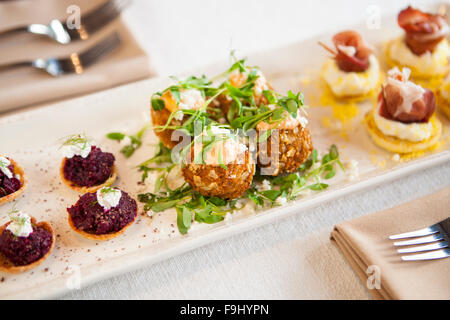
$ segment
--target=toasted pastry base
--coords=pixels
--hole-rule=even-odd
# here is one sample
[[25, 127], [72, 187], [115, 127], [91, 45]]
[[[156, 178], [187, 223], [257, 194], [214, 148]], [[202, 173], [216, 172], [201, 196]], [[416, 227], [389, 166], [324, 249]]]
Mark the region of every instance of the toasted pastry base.
[[441, 136], [442, 130], [442, 125], [440, 121], [433, 115], [430, 120], [432, 123], [434, 130], [432, 136], [428, 139], [424, 141], [417, 142], [413, 142], [399, 139], [395, 137], [389, 136], [384, 135], [378, 128], [375, 123], [373, 114], [374, 110], [372, 110], [366, 114], [364, 123], [374, 143], [383, 148], [389, 151], [396, 153], [403, 154], [421, 151], [423, 151], [432, 147], [437, 143]]
[[[15, 266], [10, 262], [0, 253], [0, 271], [10, 273], [19, 273], [27, 271], [36, 267], [42, 263], [50, 254], [54, 246], [55, 242], [55, 236], [52, 226], [47, 222], [42, 222], [36, 223], [35, 218], [31, 217], [31, 222], [35, 225], [44, 229], [48, 231], [52, 234], [52, 243], [50, 248], [48, 252], [38, 260], [28, 265], [20, 266]], [[11, 222], [8, 222], [0, 227], [0, 235], [3, 233], [7, 226]]]
[[127, 228], [133, 224], [136, 219], [137, 215], [136, 216], [134, 220], [129, 223], [120, 230], [114, 233], [104, 234], [99, 235], [95, 234], [88, 233], [79, 229], [75, 226], [70, 214], [68, 214], [68, 221], [71, 228], [77, 233], [81, 235], [86, 238], [93, 240], [104, 241], [112, 239], [124, 233]]
[[0, 198], [0, 205], [5, 203], [10, 202], [17, 198], [23, 194], [26, 188], [28, 181], [24, 171], [22, 167], [21, 167], [12, 159], [8, 158], [13, 166], [14, 168], [14, 174], [19, 174], [20, 176], [20, 180], [22, 184], [21, 188], [13, 193], [10, 194]]
[[440, 90], [437, 90], [436, 94], [438, 109], [443, 113], [450, 119], [450, 104], [442, 97], [441, 92]]
[[104, 183], [90, 187], [81, 186], [77, 185], [70, 181], [65, 178], [64, 173], [64, 166], [67, 159], [68, 158], [64, 158], [62, 161], [60, 168], [60, 176], [62, 180], [67, 186], [73, 190], [83, 194], [86, 193], [92, 193], [104, 187], [108, 187], [110, 186], [116, 181], [118, 172], [117, 167], [113, 164], [111, 176], [104, 182]]

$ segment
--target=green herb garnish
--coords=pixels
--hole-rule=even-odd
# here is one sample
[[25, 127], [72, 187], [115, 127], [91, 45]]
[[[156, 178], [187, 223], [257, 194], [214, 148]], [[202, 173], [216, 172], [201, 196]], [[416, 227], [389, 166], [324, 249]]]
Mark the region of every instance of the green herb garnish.
[[146, 124], [145, 126], [134, 135], [127, 135], [123, 133], [119, 132], [112, 132], [107, 134], [106, 136], [108, 139], [115, 140], [120, 142], [121, 141], [127, 137], [130, 139], [130, 143], [124, 146], [120, 151], [123, 155], [127, 158], [131, 157], [137, 149], [141, 147], [142, 143], [142, 137], [143, 135], [150, 126], [150, 124]]

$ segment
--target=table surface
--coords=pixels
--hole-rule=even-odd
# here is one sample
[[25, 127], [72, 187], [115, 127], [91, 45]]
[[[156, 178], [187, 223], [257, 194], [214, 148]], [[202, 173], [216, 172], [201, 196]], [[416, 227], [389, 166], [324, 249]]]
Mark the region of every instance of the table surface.
[[[66, 299], [370, 299], [369, 294], [340, 253], [329, 241], [329, 234], [334, 224], [378, 211], [432, 193], [450, 185], [450, 162], [397, 180], [391, 183], [342, 198], [309, 211], [194, 250], [162, 262], [72, 291], [61, 298]], [[226, 59], [230, 50], [235, 49], [242, 55], [298, 41], [331, 29], [343, 29], [376, 13], [393, 14], [407, 5], [410, 1], [362, 0], [323, 1], [267, 0], [198, 0], [182, 1], [135, 0], [124, 14], [125, 20], [142, 45], [149, 54], [151, 63], [160, 75], [165, 76], [193, 70], [197, 67]], [[412, 1], [414, 5], [424, 5], [425, 1]]]

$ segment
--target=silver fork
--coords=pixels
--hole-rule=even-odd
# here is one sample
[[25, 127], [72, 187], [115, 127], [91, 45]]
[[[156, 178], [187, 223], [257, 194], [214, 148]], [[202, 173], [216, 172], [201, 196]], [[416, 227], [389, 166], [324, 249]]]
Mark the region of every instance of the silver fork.
[[121, 41], [119, 34], [114, 32], [101, 41], [85, 51], [81, 53], [72, 53], [69, 57], [61, 58], [56, 58], [38, 59], [31, 61], [26, 61], [18, 62], [2, 65], [0, 65], [0, 72], [20, 67], [32, 67], [46, 71], [49, 74], [56, 77], [63, 74], [72, 73], [82, 74], [85, 68], [91, 65], [120, 45]]
[[81, 15], [79, 28], [69, 26], [65, 23], [56, 19], [52, 20], [48, 25], [42, 24], [31, 24], [27, 26], [18, 27], [0, 32], [0, 38], [6, 36], [15, 34], [25, 32], [37, 35], [42, 35], [54, 40], [61, 44], [67, 44], [75, 40], [86, 40], [94, 33], [105, 26], [119, 16], [122, 10], [131, 0], [110, 0], [84, 15]]
[[[430, 260], [450, 257], [450, 250], [449, 246], [450, 240], [450, 217], [442, 221], [426, 228], [410, 232], [390, 236], [389, 239], [393, 240], [413, 238], [412, 239], [394, 242], [393, 245], [397, 247], [412, 246], [407, 248], [397, 249], [398, 253], [402, 254], [417, 253], [413, 255], [407, 255], [400, 257], [405, 261]], [[418, 253], [420, 252], [426, 252], [424, 253]]]

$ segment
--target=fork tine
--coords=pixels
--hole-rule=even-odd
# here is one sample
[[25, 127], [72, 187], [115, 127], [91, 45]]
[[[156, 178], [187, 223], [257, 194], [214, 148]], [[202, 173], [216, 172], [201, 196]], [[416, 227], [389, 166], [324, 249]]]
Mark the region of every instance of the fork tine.
[[402, 241], [394, 242], [393, 245], [396, 246], [406, 246], [411, 245], [424, 244], [433, 242], [441, 240], [443, 240], [443, 236], [439, 234], [434, 234], [432, 235], [415, 239]]
[[129, 0], [110, 0], [102, 6], [87, 14], [82, 21], [83, 26], [89, 33], [93, 33], [116, 18], [125, 7], [129, 4]]
[[80, 54], [80, 59], [83, 67], [89, 66], [103, 56], [111, 51], [115, 48], [121, 43], [121, 39], [118, 33], [114, 31], [114, 33], [107, 37], [99, 43], [95, 45], [91, 48]]
[[427, 236], [433, 234], [440, 232], [439, 231], [436, 225], [433, 225], [433, 226], [410, 232], [389, 236], [389, 239], [393, 240], [405, 238], [418, 237]]
[[411, 253], [427, 251], [435, 250], [448, 247], [448, 243], [445, 241], [441, 241], [441, 242], [429, 244], [429, 245], [418, 246], [409, 248], [400, 249], [396, 250], [399, 252], [397, 253]]
[[445, 258], [450, 257], [450, 250], [448, 247], [447, 249], [443, 249], [430, 252], [413, 255], [403, 256], [401, 257], [403, 261], [413, 261], [428, 260]]

